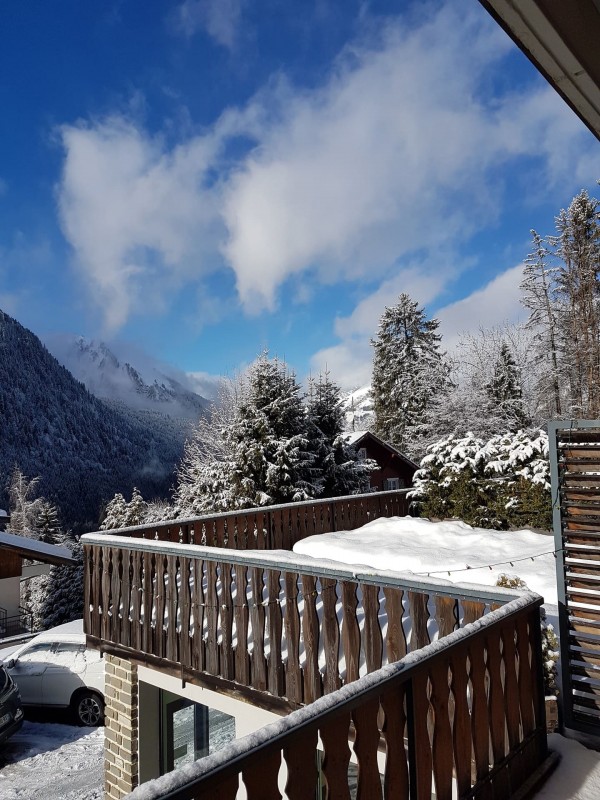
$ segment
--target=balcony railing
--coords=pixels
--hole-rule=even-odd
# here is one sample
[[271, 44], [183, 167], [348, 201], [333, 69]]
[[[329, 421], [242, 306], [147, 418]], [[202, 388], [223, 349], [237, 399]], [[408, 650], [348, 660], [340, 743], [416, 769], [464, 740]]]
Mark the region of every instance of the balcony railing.
[[209, 686], [210, 678], [286, 700], [287, 709], [308, 703], [392, 662], [483, 616], [516, 596], [504, 589], [460, 586], [439, 580], [405, 579], [393, 573], [361, 571], [292, 554], [284, 559], [278, 553], [238, 551], [136, 539], [104, 534], [89, 534], [83, 537], [85, 572], [85, 631], [97, 646], [115, 654], [156, 664]]
[[33, 617], [32, 613], [27, 611], [19, 606], [19, 614], [9, 616], [6, 609], [0, 607], [0, 639], [16, 636], [26, 633], [32, 633], [34, 629], [33, 624]]
[[[286, 797], [295, 800], [318, 797], [400, 800], [430, 800], [434, 788], [437, 800], [521, 797], [533, 774], [549, 767], [542, 690], [539, 607], [542, 599], [530, 593], [489, 614], [485, 618], [359, 680], [184, 769], [145, 784], [127, 797], [148, 800], [234, 800], [242, 780], [249, 800]], [[350, 742], [358, 763], [357, 786], [351, 791], [347, 772], [351, 755]], [[378, 752], [383, 754], [383, 769], [378, 764]]]
[[122, 528], [117, 533], [131, 537], [210, 546], [241, 550], [287, 549], [292, 550], [295, 543], [311, 535], [341, 530], [354, 530], [377, 518], [407, 515], [409, 510], [408, 489], [309, 501], [201, 516], [193, 518]]

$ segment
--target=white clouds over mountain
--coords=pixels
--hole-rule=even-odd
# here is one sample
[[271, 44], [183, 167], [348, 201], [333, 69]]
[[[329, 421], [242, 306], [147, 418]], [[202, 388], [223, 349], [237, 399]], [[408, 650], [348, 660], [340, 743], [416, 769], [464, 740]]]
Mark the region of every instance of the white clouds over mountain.
[[589, 135], [557, 96], [539, 80], [527, 89], [493, 91], [493, 80], [512, 45], [481, 9], [447, 3], [416, 22], [392, 21], [374, 38], [348, 46], [321, 85], [312, 89], [297, 88], [281, 77], [265, 87], [242, 107], [229, 109], [210, 128], [175, 145], [120, 116], [61, 127], [65, 166], [57, 192], [63, 231], [73, 248], [75, 268], [90, 287], [90, 296], [103, 308], [108, 329], [114, 331], [143, 308], [162, 308], [177, 289], [193, 284], [218, 270], [233, 270], [240, 304], [249, 312], [271, 311], [290, 276], [319, 283], [352, 283], [361, 287], [359, 304], [349, 317], [336, 321], [342, 347], [371, 334], [382, 307], [401, 291], [413, 291], [421, 303], [432, 300], [464, 269], [467, 258], [454, 256], [473, 233], [497, 219], [503, 189], [497, 169], [536, 159], [531, 195], [563, 182], [576, 188], [594, 167], [600, 174], [600, 159], [588, 147]]

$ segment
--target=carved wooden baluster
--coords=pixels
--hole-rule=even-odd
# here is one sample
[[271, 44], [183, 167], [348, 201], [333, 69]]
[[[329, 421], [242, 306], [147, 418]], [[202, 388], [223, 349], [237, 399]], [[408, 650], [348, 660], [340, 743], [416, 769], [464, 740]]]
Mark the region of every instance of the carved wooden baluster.
[[302, 631], [305, 653], [304, 682], [304, 703], [313, 702], [322, 695], [318, 658], [319, 646], [319, 621], [316, 609], [316, 580], [314, 576], [302, 575], [301, 577], [304, 602], [302, 625]]
[[141, 552], [132, 551], [132, 573], [131, 596], [131, 646], [137, 650], [141, 650], [142, 646], [141, 627], [142, 623], [141, 616], [142, 592], [141, 571], [141, 564], [143, 557]]
[[192, 654], [192, 663], [194, 668], [202, 672], [205, 668], [204, 619], [205, 617], [205, 602], [203, 582], [204, 572], [204, 563], [202, 559], [193, 559], [193, 594], [192, 599], [193, 621]]
[[221, 640], [221, 676], [230, 680], [234, 680], [234, 657], [232, 641], [233, 631], [233, 610], [232, 587], [232, 569], [231, 565], [224, 563], [220, 563], [219, 568], [221, 583], [220, 618]]
[[471, 766], [473, 755], [472, 750], [471, 717], [468, 702], [468, 677], [467, 650], [463, 647], [453, 651], [451, 663], [452, 675], [451, 687], [454, 698], [454, 715], [452, 737], [458, 796], [463, 797], [471, 787]]
[[286, 797], [290, 800], [306, 800], [316, 796], [318, 774], [317, 765], [317, 729], [307, 732], [301, 736], [295, 736], [284, 749], [283, 753], [288, 772], [286, 784]]
[[327, 785], [327, 800], [350, 800], [351, 795], [348, 784], [348, 769], [351, 753], [348, 743], [351, 719], [350, 713], [338, 715], [332, 720], [323, 725], [320, 730], [320, 736], [323, 746], [324, 755], [322, 765], [322, 769]]
[[[211, 787], [210, 794], [210, 800], [235, 800], [238, 796], [240, 777], [237, 773], [229, 777], [220, 779], [217, 786]], [[202, 795], [196, 795], [194, 800], [199, 800]]]
[[534, 692], [533, 691], [533, 683], [531, 671], [529, 647], [530, 646], [528, 625], [526, 617], [522, 616], [516, 621], [517, 637], [517, 648], [519, 656], [519, 695], [524, 739], [535, 729], [535, 723], [533, 709]]
[[488, 657], [489, 687], [489, 705], [491, 720], [491, 736], [494, 764], [498, 764], [505, 757], [505, 701], [502, 683], [501, 664], [502, 656], [500, 648], [500, 632], [497, 627], [493, 629], [489, 629], [486, 639]]
[[463, 612], [464, 610], [463, 619], [463, 627], [468, 624], [480, 619], [484, 614], [485, 608], [485, 604], [480, 602], [462, 600]]
[[258, 512], [254, 519], [256, 547], [261, 550], [268, 549], [268, 532], [269, 516], [264, 512]]
[[111, 548], [112, 556], [111, 587], [110, 591], [111, 595], [111, 613], [110, 618], [111, 640], [117, 642], [121, 642], [122, 628], [121, 603], [122, 605], [122, 573], [123, 567], [122, 558], [123, 554], [121, 548]]
[[142, 639], [144, 652], [148, 654], [153, 654], [153, 616], [154, 600], [156, 592], [155, 583], [155, 576], [154, 572], [155, 558], [154, 554], [146, 551], [143, 555], [143, 607], [144, 605]]
[[356, 736], [353, 748], [358, 760], [358, 777], [357, 800], [376, 800], [382, 797], [381, 781], [378, 768], [377, 755], [380, 738], [380, 733], [378, 725], [379, 699], [376, 698], [367, 702], [364, 702], [353, 710], [352, 717], [356, 732]]
[[213, 546], [221, 548], [225, 546], [225, 521], [223, 517], [219, 517], [214, 520], [213, 526]]
[[131, 551], [127, 548], [121, 548], [121, 590], [120, 613], [120, 643], [128, 647], [131, 645], [131, 619], [130, 615], [131, 605]]
[[297, 574], [289, 572], [285, 572], [285, 629], [287, 648], [286, 681], [286, 695], [291, 702], [300, 704], [303, 698], [302, 679], [299, 658], [300, 628], [300, 620], [298, 608], [298, 597]]
[[279, 800], [282, 796], [278, 787], [278, 776], [281, 765], [281, 753], [278, 751], [272, 754], [262, 755], [258, 758], [253, 759], [243, 770], [242, 777], [246, 787], [248, 800]]
[[384, 594], [386, 602], [387, 625], [386, 640], [387, 661], [391, 663], [399, 660], [405, 656], [407, 652], [406, 638], [403, 626], [403, 591], [399, 589], [390, 587], [384, 587]]
[[170, 554], [167, 559], [166, 609], [168, 617], [166, 637], [166, 658], [172, 661], [178, 661], [177, 642], [177, 618], [178, 596], [177, 578], [178, 568], [178, 558]]
[[235, 568], [235, 578], [236, 592], [234, 602], [234, 615], [237, 641], [235, 649], [235, 680], [244, 685], [249, 685], [249, 676], [248, 631], [248, 621], [249, 613], [247, 597], [247, 568], [236, 563]]
[[164, 554], [160, 553], [156, 555], [155, 563], [156, 579], [156, 624], [154, 630], [154, 653], [157, 657], [161, 658], [165, 656], [165, 643], [164, 626], [166, 583], [165, 585], [166, 569], [166, 558]]
[[207, 585], [206, 594], [206, 613], [207, 627], [206, 650], [206, 660], [205, 669], [211, 674], [216, 676], [220, 675], [219, 652], [218, 645], [219, 623], [219, 603], [217, 591], [217, 566], [215, 561], [206, 561], [206, 568]]
[[336, 579], [328, 578], [321, 578], [323, 609], [322, 625], [325, 661], [324, 686], [324, 693], [329, 693], [339, 688], [341, 684], [339, 672], [339, 647], [340, 637], [336, 606], [337, 602], [336, 588], [337, 584]]
[[265, 621], [265, 609], [263, 605], [263, 569], [259, 567], [250, 568], [252, 591], [252, 604], [250, 616], [252, 631], [253, 647], [251, 661], [252, 667], [252, 686], [256, 689], [263, 691], [267, 689], [267, 676], [266, 661], [264, 651]]
[[519, 689], [517, 675], [517, 654], [515, 642], [515, 631], [513, 625], [506, 625], [502, 631], [502, 635], [504, 646], [503, 652], [505, 673], [505, 710], [507, 722], [508, 738], [510, 750], [514, 750], [521, 741], [519, 733], [520, 717]]
[[368, 584], [361, 585], [363, 597], [363, 606], [365, 615], [364, 626], [364, 648], [367, 670], [370, 673], [380, 668], [382, 664], [383, 641], [381, 631], [379, 624], [379, 587]]
[[427, 627], [429, 617], [428, 604], [428, 595], [420, 592], [409, 592], [409, 604], [412, 623], [411, 642], [410, 641], [411, 652], [420, 649], [430, 643]]
[[432, 742], [432, 751], [433, 771], [437, 800], [451, 800], [452, 796], [453, 753], [452, 742], [452, 734], [449, 716], [449, 704], [448, 663], [445, 658], [439, 658], [432, 667], [430, 673], [432, 689], [430, 701], [434, 712], [434, 724]]
[[432, 757], [429, 733], [429, 723], [430, 707], [428, 697], [429, 678], [427, 672], [423, 669], [414, 675], [411, 682], [412, 694], [412, 718], [410, 722], [412, 726], [412, 737], [409, 732], [409, 744], [412, 748], [415, 777], [411, 776], [411, 783], [415, 785], [416, 791], [415, 798], [430, 798], [432, 786]]
[[102, 604], [101, 635], [104, 640], [111, 640], [110, 622], [111, 606], [111, 582], [113, 565], [112, 564], [112, 549], [109, 547], [103, 547], [102, 572]]
[[192, 668], [191, 653], [190, 625], [192, 610], [192, 602], [190, 584], [190, 561], [189, 557], [180, 557], [180, 581], [179, 604], [180, 626], [181, 628], [179, 636], [180, 660], [184, 667]]
[[436, 619], [438, 623], [439, 639], [448, 635], [458, 628], [458, 601], [454, 598], [443, 596], [437, 596], [435, 601], [436, 605]]
[[384, 713], [383, 732], [386, 744], [386, 755], [384, 779], [384, 793], [386, 800], [409, 800], [409, 782], [408, 767], [404, 743], [406, 722], [406, 716], [404, 707], [405, 693], [405, 686], [401, 685], [394, 689], [388, 691], [381, 697], [381, 703]]
[[268, 570], [268, 595], [269, 599], [268, 612], [269, 653], [268, 660], [268, 683], [269, 691], [277, 697], [282, 697], [284, 689], [283, 685], [282, 640], [282, 613], [279, 601], [280, 589], [280, 570]]
[[487, 701], [486, 684], [486, 670], [483, 639], [479, 638], [471, 641], [469, 650], [470, 664], [470, 673], [472, 689], [472, 726], [476, 773], [477, 779], [483, 779], [489, 772], [490, 724]]
[[342, 581], [342, 598], [343, 620], [342, 636], [346, 670], [345, 683], [357, 680], [359, 676], [360, 638], [360, 631], [357, 619], [357, 610], [358, 604], [356, 592], [357, 585], [353, 582]]

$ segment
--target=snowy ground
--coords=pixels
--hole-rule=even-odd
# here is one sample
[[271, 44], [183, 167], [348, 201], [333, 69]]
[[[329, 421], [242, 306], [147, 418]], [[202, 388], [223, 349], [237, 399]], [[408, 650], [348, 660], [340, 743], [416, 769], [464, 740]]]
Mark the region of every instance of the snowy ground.
[[104, 728], [85, 728], [53, 722], [40, 722], [26, 720], [19, 732], [0, 747], [0, 799], [5, 800], [103, 800], [103, 750]]

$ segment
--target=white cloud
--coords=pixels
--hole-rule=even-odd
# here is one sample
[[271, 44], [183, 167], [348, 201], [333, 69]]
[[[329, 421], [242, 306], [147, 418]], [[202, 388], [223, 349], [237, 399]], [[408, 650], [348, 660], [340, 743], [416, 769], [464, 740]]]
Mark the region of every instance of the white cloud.
[[95, 301], [103, 309], [108, 332], [115, 331], [124, 324], [133, 309], [161, 307], [170, 287], [184, 279], [190, 279], [211, 269], [211, 254], [215, 248], [216, 210], [211, 192], [202, 192], [203, 182], [214, 157], [215, 143], [208, 138], [197, 138], [168, 152], [160, 140], [146, 136], [122, 118], [111, 118], [93, 126], [63, 126], [61, 133], [66, 155], [58, 197], [60, 215], [63, 231], [74, 249], [78, 265], [90, 282]]
[[[87, 280], [111, 330], [117, 329], [134, 312], [166, 306], [173, 288], [200, 282], [209, 271], [227, 266], [235, 273], [238, 295], [246, 311], [256, 313], [274, 308], [287, 281], [308, 276], [312, 282], [381, 285], [347, 320], [337, 320], [338, 335], [364, 335], [388, 291], [394, 298], [411, 268], [415, 296], [425, 302], [458, 272], [449, 259], [424, 272], [417, 264], [431, 264], [439, 253], [457, 253], [472, 234], [497, 220], [504, 200], [498, 174], [504, 167], [535, 159], [536, 171], [527, 190], [533, 195], [554, 186], [579, 188], [582, 174], [600, 174], [600, 155], [590, 149], [588, 132], [552, 90], [543, 85], [498, 97], [490, 90], [490, 79], [512, 44], [479, 7], [447, 4], [434, 11], [428, 4], [419, 23], [410, 27], [400, 19], [389, 23], [377, 39], [348, 47], [319, 88], [300, 91], [281, 78], [266, 85], [244, 107], [227, 110], [202, 136], [191, 137], [174, 147], [120, 117], [61, 128], [65, 159], [58, 197], [63, 231], [74, 249], [76, 267]], [[232, 163], [223, 159], [230, 139], [252, 141], [252, 146]], [[191, 24], [218, 4], [185, 2]], [[241, 3], [219, 3], [224, 15], [235, 19]], [[223, 43], [233, 40], [224, 26]]]
[[178, 8], [176, 14], [177, 28], [187, 36], [192, 36], [199, 30], [203, 30], [219, 44], [231, 51], [235, 45], [240, 32], [244, 0], [186, 0]]
[[454, 350], [463, 333], [467, 332], [476, 333], [479, 328], [490, 329], [507, 323], [514, 324], [526, 321], [528, 313], [520, 302], [521, 293], [519, 287], [523, 277], [523, 263], [503, 271], [485, 286], [466, 297], [437, 311], [436, 316], [441, 324], [439, 330], [443, 338], [443, 347], [448, 351]]
[[[322, 371], [327, 364], [332, 370], [332, 376], [346, 391], [369, 383], [371, 379], [372, 361], [372, 350], [369, 343], [376, 332], [378, 322], [385, 307], [395, 304], [400, 291], [405, 291], [422, 306], [434, 300], [445, 283], [443, 279], [438, 285], [433, 279], [428, 283], [410, 283], [420, 275], [416, 271], [405, 275], [393, 284], [389, 282], [382, 285], [381, 289], [360, 302], [349, 317], [336, 319], [336, 332], [341, 340], [339, 344], [321, 350], [314, 354], [311, 360], [311, 367], [317, 372]], [[476, 334], [480, 328], [488, 329], [524, 322], [527, 318], [527, 312], [520, 303], [520, 294], [519, 286], [523, 276], [523, 263], [502, 272], [483, 287], [460, 300], [442, 307], [433, 316], [439, 320], [439, 332], [442, 337], [441, 348], [448, 352], [454, 352], [462, 336], [467, 333]]]

